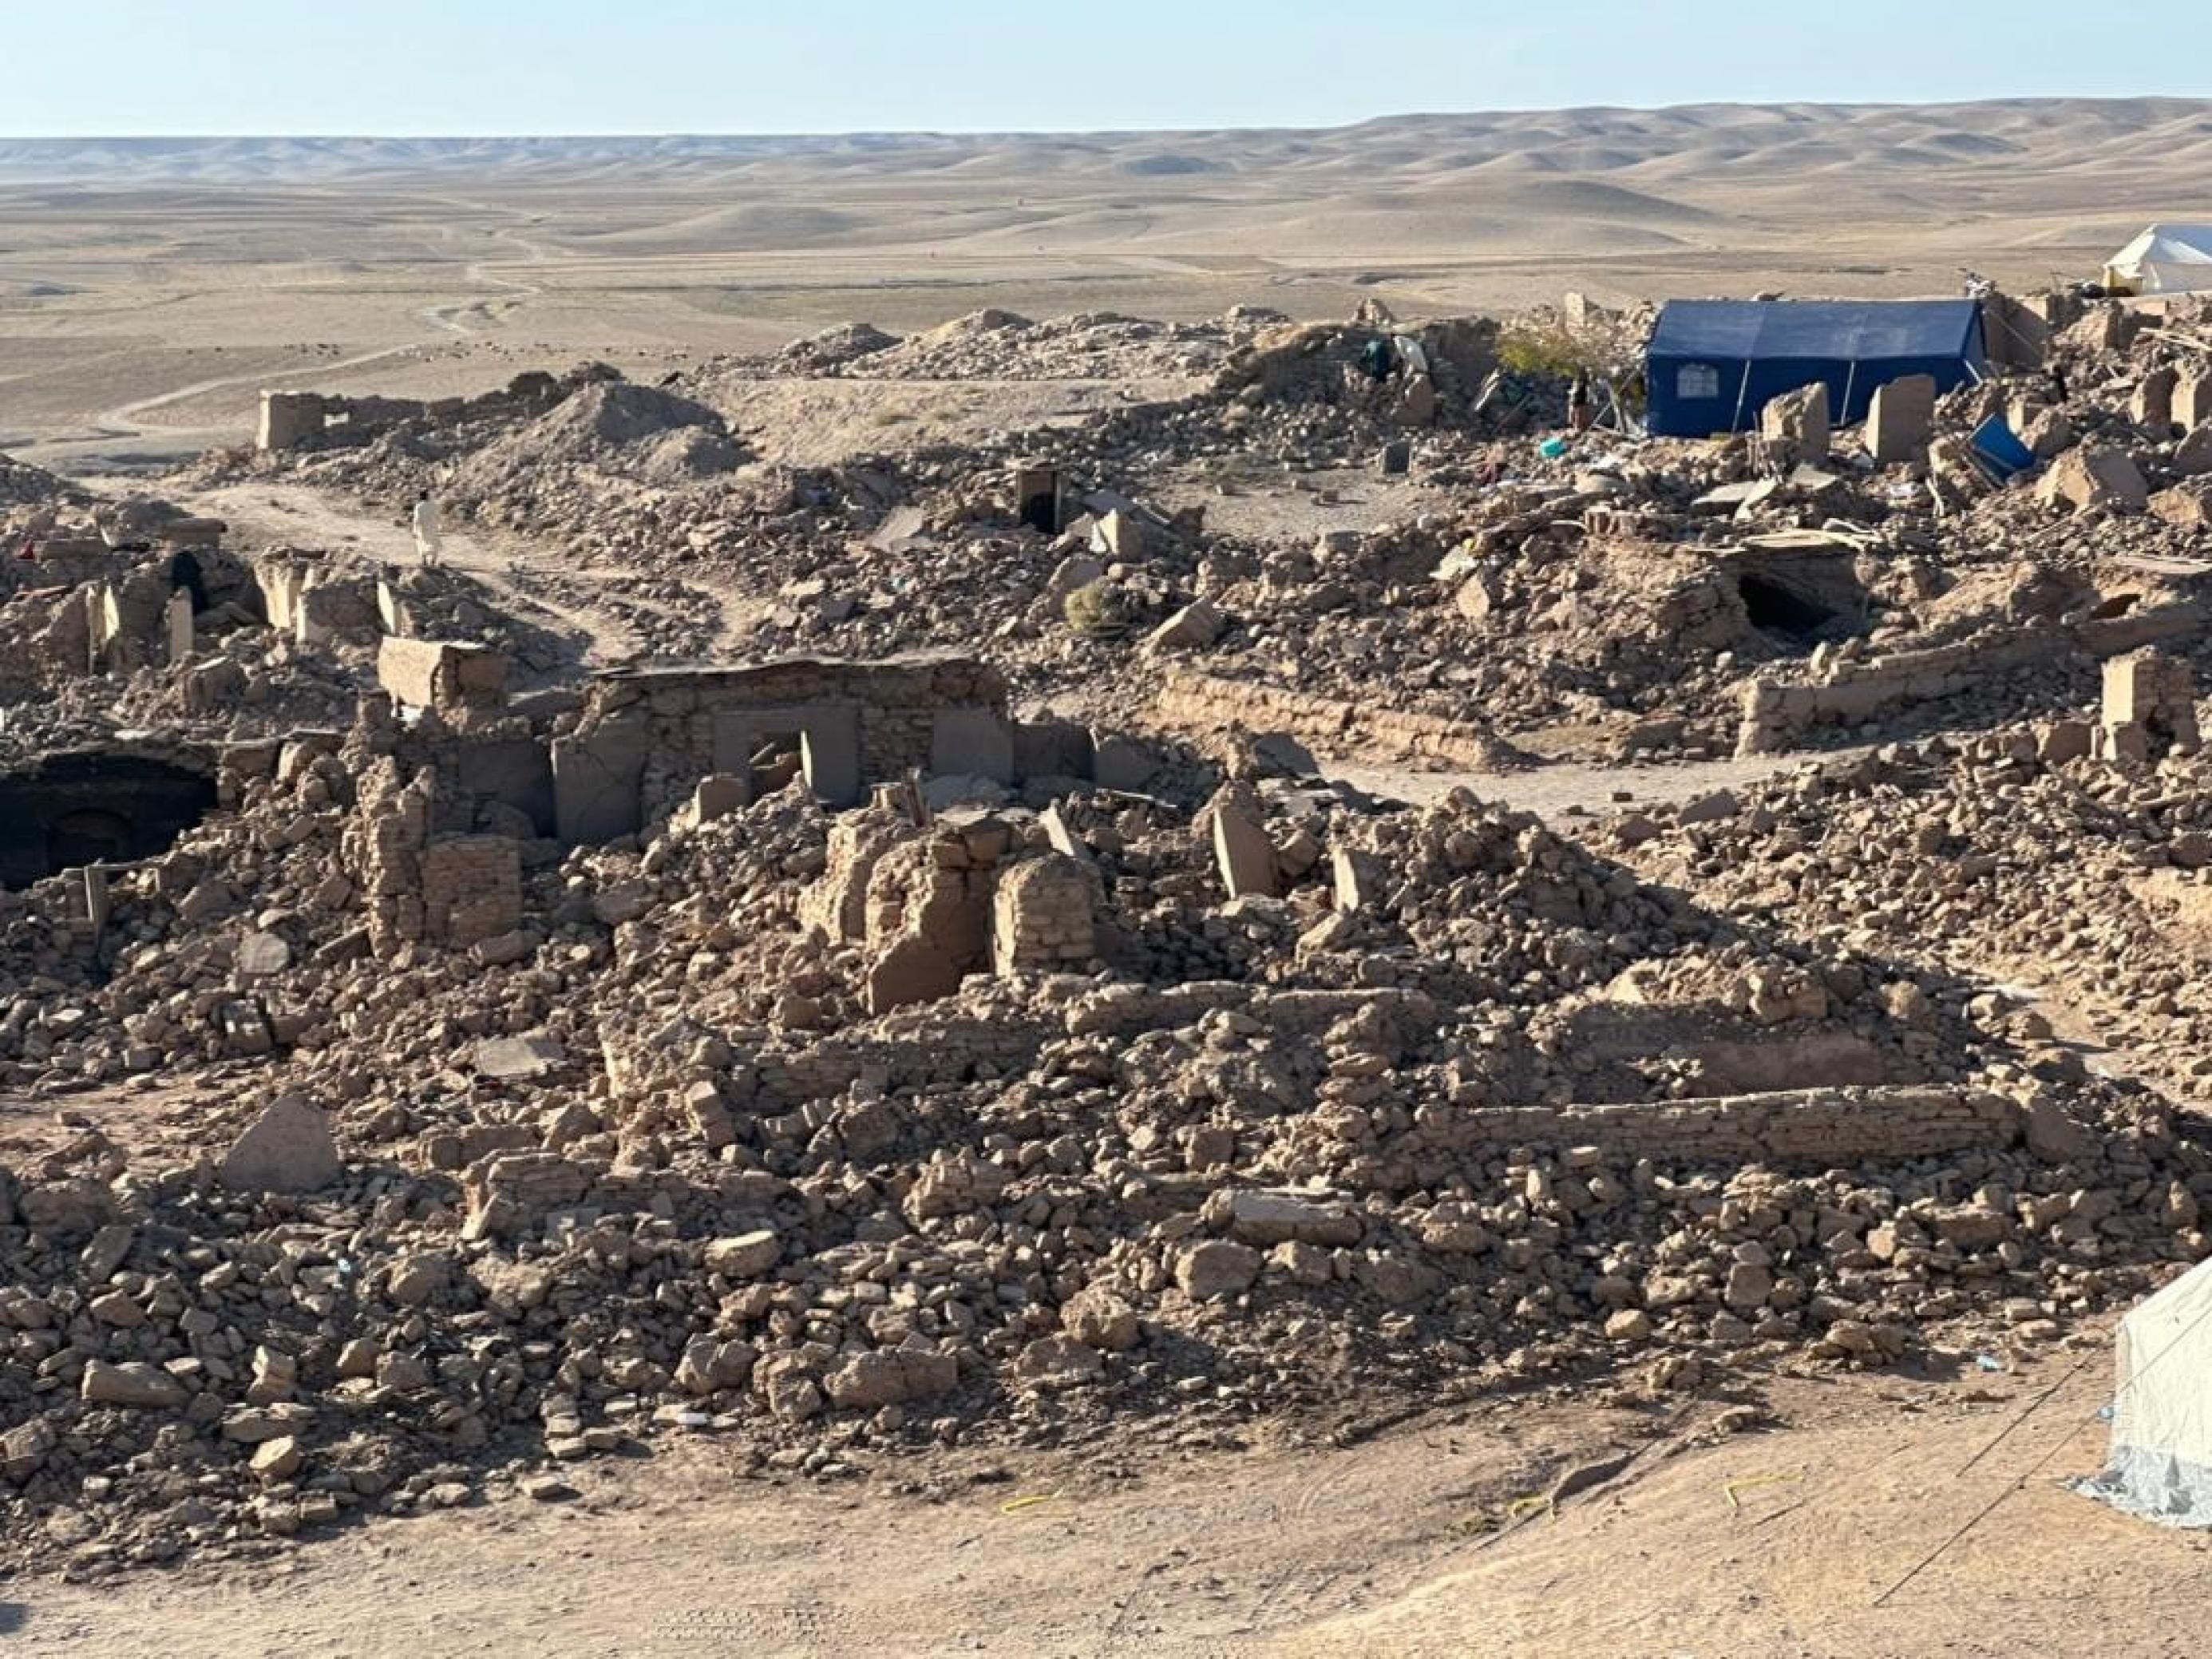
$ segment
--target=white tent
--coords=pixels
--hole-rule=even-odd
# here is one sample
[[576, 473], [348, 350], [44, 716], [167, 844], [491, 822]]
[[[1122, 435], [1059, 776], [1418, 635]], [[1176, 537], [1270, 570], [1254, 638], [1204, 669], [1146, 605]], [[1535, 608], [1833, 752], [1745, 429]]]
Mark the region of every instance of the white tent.
[[2151, 225], [2106, 263], [2104, 283], [2107, 288], [2144, 295], [2212, 289], [2212, 225], [2162, 223]]
[[2212, 1371], [2212, 1260], [2201, 1263], [2144, 1301], [2124, 1317], [2119, 1328], [2111, 1445], [2106, 1471], [2076, 1483], [2076, 1488], [2132, 1514], [2175, 1527], [2212, 1527], [2212, 1391], [2205, 1384]]

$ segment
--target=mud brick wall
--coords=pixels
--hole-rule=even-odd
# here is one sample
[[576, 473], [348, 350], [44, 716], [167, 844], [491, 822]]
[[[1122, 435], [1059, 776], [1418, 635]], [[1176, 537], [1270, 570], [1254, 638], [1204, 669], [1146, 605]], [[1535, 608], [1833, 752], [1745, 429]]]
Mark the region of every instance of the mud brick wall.
[[1000, 975], [1072, 967], [1091, 961], [1097, 953], [1092, 872], [1076, 859], [1055, 854], [1024, 861], [1000, 873], [993, 898], [993, 963]]
[[1746, 756], [1787, 750], [1796, 733], [1820, 726], [1859, 724], [1904, 706], [1956, 695], [1988, 676], [2074, 655], [2097, 659], [2201, 631], [2207, 616], [2203, 606], [2184, 602], [2117, 618], [2029, 627], [1996, 638], [1857, 660], [1830, 662], [1814, 683], [1796, 684], [1763, 676], [1746, 683], [1736, 752]]
[[426, 936], [433, 941], [465, 947], [513, 931], [520, 926], [522, 912], [519, 844], [504, 837], [486, 836], [461, 837], [431, 843], [421, 854], [422, 897]]
[[858, 805], [868, 783], [896, 780], [909, 770], [973, 772], [1012, 781], [1013, 741], [1005, 680], [995, 670], [973, 658], [932, 653], [867, 663], [795, 659], [744, 668], [643, 670], [610, 674], [595, 680], [573, 728], [554, 741], [554, 765], [562, 837], [576, 842], [602, 841], [630, 833], [672, 812], [710, 772], [746, 776], [751, 752], [764, 741], [804, 732], [816, 792], [834, 805]]
[[1259, 731], [1281, 731], [1317, 748], [1340, 751], [1352, 747], [1380, 748], [1397, 756], [1433, 758], [1470, 767], [1487, 765], [1495, 754], [1496, 739], [1479, 727], [1441, 717], [1359, 705], [1262, 684], [1179, 671], [1165, 676], [1156, 701], [1156, 713], [1164, 724], [1187, 731], [1215, 731], [1232, 722]]
[[1491, 1158], [1520, 1148], [1597, 1147], [1608, 1153], [1674, 1163], [1853, 1164], [1876, 1164], [2014, 1144], [2023, 1131], [2018, 1106], [1992, 1093], [1954, 1087], [1873, 1087], [1784, 1091], [1678, 1103], [1513, 1108], [1443, 1108], [1425, 1115], [1413, 1134], [1392, 1150], [1395, 1180], [1418, 1186], [1440, 1178], [1468, 1157]]

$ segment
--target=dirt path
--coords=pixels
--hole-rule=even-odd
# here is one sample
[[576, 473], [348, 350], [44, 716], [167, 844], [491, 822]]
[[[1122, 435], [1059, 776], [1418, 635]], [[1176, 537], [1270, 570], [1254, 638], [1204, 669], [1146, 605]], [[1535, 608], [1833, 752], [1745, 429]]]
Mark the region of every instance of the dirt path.
[[[640, 658], [681, 655], [680, 642], [704, 635], [715, 651], [737, 651], [751, 611], [732, 596], [684, 586], [679, 601], [643, 597], [641, 589], [665, 593], [672, 585], [617, 565], [580, 562], [572, 552], [480, 526], [455, 526], [449, 523], [442, 538], [445, 562], [483, 584], [517, 614], [581, 635], [592, 643], [586, 661], [596, 666]], [[179, 504], [229, 522], [235, 540], [245, 543], [347, 550], [382, 562], [411, 566], [418, 556], [408, 526], [356, 501], [299, 484], [258, 482], [183, 494]]]
[[[96, 419], [100, 429], [115, 436], [144, 436], [148, 430], [137, 418], [147, 412], [213, 391], [249, 383], [265, 384], [271, 380], [289, 377], [257, 373], [211, 379], [143, 398], [102, 413]], [[421, 348], [416, 342], [365, 353], [316, 367], [313, 373], [318, 376], [331, 374], [412, 353]], [[165, 435], [173, 436], [193, 428], [163, 428]]]
[[[1132, 1455], [1149, 1473], [1133, 1481], [1005, 1458], [1000, 1474], [934, 1503], [857, 1486], [768, 1484], [738, 1475], [709, 1443], [648, 1463], [605, 1460], [568, 1471], [584, 1496], [564, 1505], [510, 1502], [346, 1532], [272, 1562], [137, 1576], [102, 1588], [40, 1581], [0, 1588], [35, 1650], [94, 1655], [461, 1654], [665, 1655], [1224, 1652], [1409, 1589], [1463, 1547], [1453, 1528], [1504, 1480], [1517, 1488], [1553, 1449], [1529, 1449], [1504, 1412], [1404, 1431], [1351, 1450], [1183, 1454], [1158, 1445]], [[1628, 1413], [1580, 1411], [1561, 1438], [1600, 1442], [1633, 1425]]]
[[1304, 1655], [1525, 1654], [1794, 1656], [1804, 1659], [1942, 1654], [1958, 1659], [2018, 1659], [2021, 1656], [2196, 1654], [2203, 1649], [2195, 1619], [2175, 1614], [2212, 1582], [2212, 1540], [2132, 1520], [2063, 1488], [2061, 1480], [2096, 1468], [2106, 1434], [2096, 1415], [2109, 1390], [2109, 1352], [2099, 1342], [2080, 1356], [2062, 1355], [1925, 1399], [1871, 1378], [1838, 1387], [1871, 1400], [1857, 1420], [1736, 1439], [1659, 1468], [1649, 1480], [1512, 1534], [1401, 1601], [1307, 1630], [1282, 1650]]
[[[581, 1498], [555, 1505], [517, 1501], [349, 1530], [262, 1562], [139, 1574], [100, 1587], [26, 1580], [0, 1585], [0, 1630], [35, 1651], [88, 1655], [510, 1654], [698, 1656], [842, 1653], [1752, 1656], [2180, 1654], [2198, 1651], [2192, 1620], [2172, 1611], [2212, 1573], [2207, 1541], [2124, 1518], [2056, 1485], [2098, 1464], [2110, 1352], [2100, 1341], [1934, 1382], [1875, 1376], [1777, 1382], [1774, 1406], [1789, 1427], [1715, 1436], [1716, 1401], [1692, 1403], [1669, 1440], [1655, 1432], [1673, 1413], [1582, 1404], [1503, 1401], [1428, 1419], [1349, 1449], [1193, 1453], [1132, 1448], [1133, 1480], [1027, 1466], [1013, 1453], [994, 1478], [935, 1503], [862, 1486], [770, 1484], [743, 1476], [710, 1441], [645, 1462], [606, 1460], [570, 1471]], [[1567, 1467], [1635, 1444], [1656, 1447], [1616, 1479], [1549, 1510], [1538, 1498]], [[1998, 1508], [1884, 1604], [1876, 1599], [1995, 1497]]]
[[1551, 820], [1627, 810], [1639, 805], [1678, 803], [1725, 788], [1743, 788], [1804, 765], [1820, 763], [1865, 751], [1860, 748], [1694, 761], [1635, 763], [1560, 761], [1514, 772], [1431, 771], [1396, 764], [1335, 761], [1321, 757], [1323, 772], [1368, 792], [1425, 805], [1463, 786], [1480, 797]]
[[[495, 295], [446, 302], [427, 308], [419, 313], [434, 329], [469, 337], [496, 328], [528, 300], [544, 295], [544, 286], [495, 275], [488, 261], [477, 260], [464, 266], [464, 279], [471, 283], [500, 290]], [[549, 250], [510, 227], [488, 227], [485, 234], [515, 244], [531, 262], [548, 261], [554, 257]], [[500, 211], [485, 204], [457, 198], [440, 198], [441, 202], [485, 213]], [[486, 326], [481, 329], [469, 326], [467, 319], [472, 317]]]

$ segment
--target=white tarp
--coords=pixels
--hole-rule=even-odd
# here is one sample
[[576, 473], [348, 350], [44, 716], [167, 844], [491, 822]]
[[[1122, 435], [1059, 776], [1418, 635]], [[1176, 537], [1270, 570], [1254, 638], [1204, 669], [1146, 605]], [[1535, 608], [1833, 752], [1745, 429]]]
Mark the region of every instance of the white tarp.
[[2161, 223], [2150, 226], [2107, 262], [2107, 276], [2142, 294], [2172, 293], [2212, 289], [2212, 225]]
[[2076, 1488], [2123, 1510], [2168, 1525], [2212, 1527], [2212, 1261], [2206, 1261], [2163, 1288], [2125, 1316], [2119, 1328], [2111, 1450], [2105, 1472], [2076, 1483]]

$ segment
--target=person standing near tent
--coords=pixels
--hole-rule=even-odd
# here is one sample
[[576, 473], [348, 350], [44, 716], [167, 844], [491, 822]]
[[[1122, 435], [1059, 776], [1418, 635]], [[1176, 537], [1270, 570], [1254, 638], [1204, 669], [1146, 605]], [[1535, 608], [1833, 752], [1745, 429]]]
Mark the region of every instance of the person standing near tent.
[[427, 489], [419, 495], [412, 511], [411, 528], [420, 562], [423, 568], [435, 568], [441, 562], [442, 552], [441, 515], [437, 504]]
[[1589, 380], [1586, 371], [1578, 369], [1571, 382], [1567, 397], [1568, 427], [1576, 433], [1586, 432], [1594, 422]]

